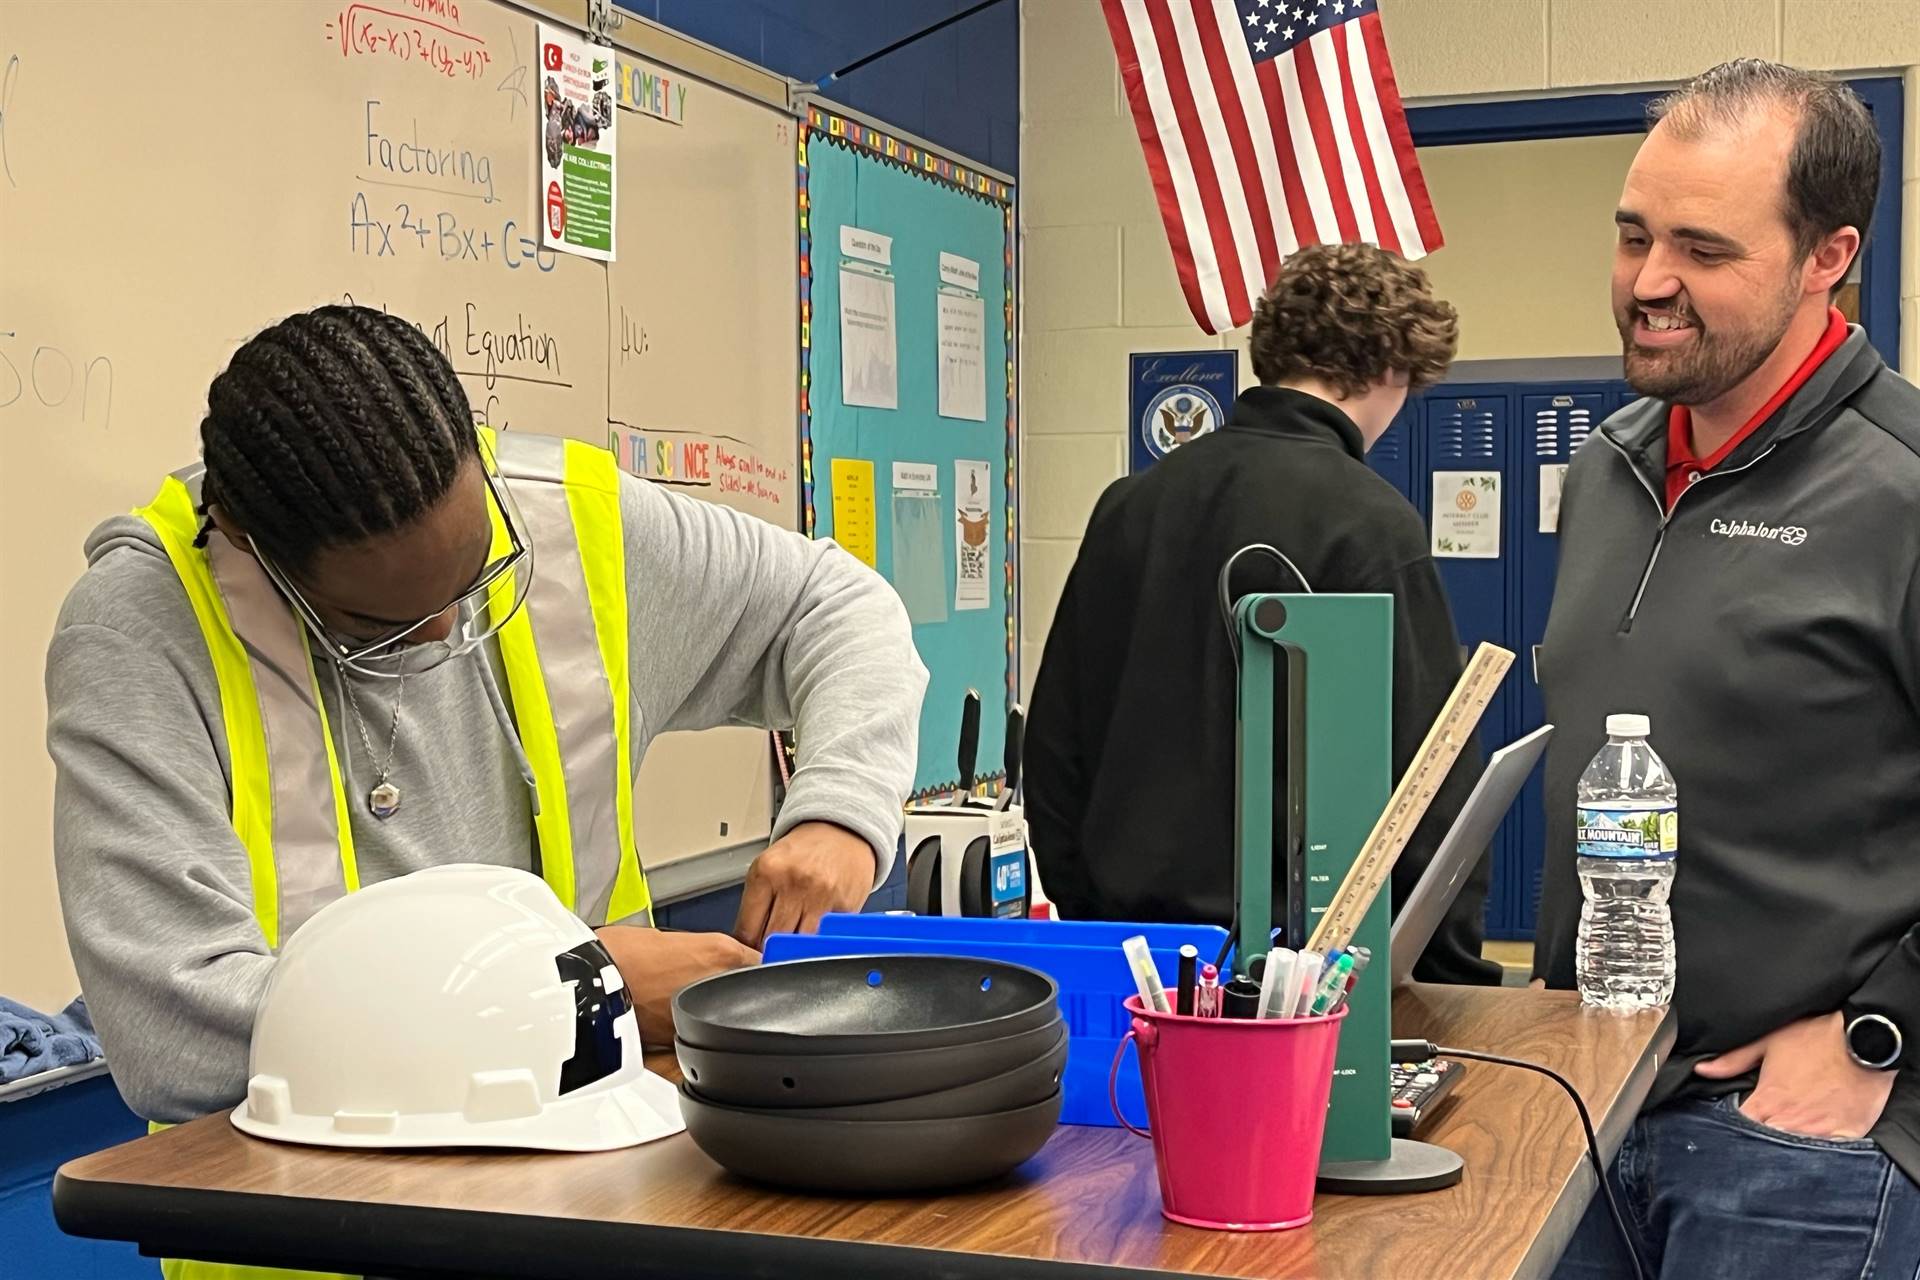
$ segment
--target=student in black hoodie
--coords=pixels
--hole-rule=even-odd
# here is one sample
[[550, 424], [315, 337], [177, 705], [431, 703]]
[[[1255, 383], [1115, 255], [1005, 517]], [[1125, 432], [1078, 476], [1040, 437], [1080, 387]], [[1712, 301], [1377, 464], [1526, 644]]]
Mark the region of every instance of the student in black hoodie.
[[[1262, 385], [1241, 395], [1225, 427], [1183, 445], [1148, 471], [1113, 483], [1097, 504], [1055, 616], [1033, 695], [1027, 742], [1027, 809], [1035, 858], [1048, 893], [1066, 918], [1229, 923], [1233, 911], [1235, 666], [1217, 604], [1217, 577], [1228, 557], [1247, 544], [1267, 543], [1286, 555], [1315, 592], [1390, 594], [1394, 603], [1393, 769], [1404, 771], [1464, 668], [1457, 636], [1418, 512], [1364, 461], [1366, 449], [1385, 432], [1411, 390], [1439, 379], [1456, 350], [1454, 308], [1432, 296], [1424, 272], [1371, 245], [1307, 247], [1290, 258], [1255, 312], [1249, 354]], [[1479, 955], [1490, 866], [1483, 857], [1415, 971], [1424, 980], [1494, 984], [1501, 971]], [[1480, 753], [1470, 746], [1393, 872], [1395, 905], [1415, 883], [1479, 773]], [[1232, 592], [1303, 589], [1289, 571], [1251, 555], [1236, 565]]]

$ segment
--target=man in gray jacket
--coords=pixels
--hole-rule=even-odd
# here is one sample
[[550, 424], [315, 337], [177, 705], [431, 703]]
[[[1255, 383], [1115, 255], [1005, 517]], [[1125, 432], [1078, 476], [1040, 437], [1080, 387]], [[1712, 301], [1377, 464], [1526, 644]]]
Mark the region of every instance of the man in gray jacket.
[[[1672, 905], [1679, 1041], [1611, 1177], [1650, 1275], [1913, 1276], [1920, 1267], [1920, 821], [1920, 392], [1886, 368], [1864, 335], [1829, 306], [1867, 235], [1880, 179], [1880, 146], [1867, 110], [1847, 87], [1771, 63], [1745, 60], [1712, 69], [1660, 103], [1621, 196], [1612, 294], [1630, 383], [1647, 397], [1606, 421], [1573, 462], [1563, 495], [1559, 581], [1538, 667], [1549, 720], [1560, 726], [1547, 765], [1548, 843], [1536, 971], [1550, 986], [1572, 986], [1580, 902], [1572, 840], [1576, 783], [1613, 711], [1650, 714], [1655, 745], [1678, 783], [1684, 816]], [[1563, 1277], [1632, 1274], [1598, 1198], [1561, 1265]]]
[[[447, 862], [486, 862], [539, 871], [597, 932], [626, 981], [649, 1042], [670, 1035], [669, 997], [690, 980], [753, 961], [765, 933], [810, 928], [824, 911], [856, 909], [888, 872], [913, 771], [924, 678], [902, 605], [883, 581], [841, 550], [620, 474], [604, 450], [533, 436], [481, 446], [452, 367], [410, 323], [359, 307], [325, 307], [279, 322], [245, 344], [210, 389], [202, 465], [169, 480], [149, 508], [105, 522], [88, 541], [89, 566], [64, 605], [48, 656], [49, 745], [57, 767], [55, 850], [68, 938], [120, 1091], [143, 1117], [176, 1122], [237, 1102], [245, 1089], [250, 1031], [280, 943], [320, 906], [355, 887]], [[769, 848], [752, 867], [734, 937], [649, 929], [645, 882], [632, 846], [631, 773], [657, 733], [726, 724], [795, 727], [799, 760]]]

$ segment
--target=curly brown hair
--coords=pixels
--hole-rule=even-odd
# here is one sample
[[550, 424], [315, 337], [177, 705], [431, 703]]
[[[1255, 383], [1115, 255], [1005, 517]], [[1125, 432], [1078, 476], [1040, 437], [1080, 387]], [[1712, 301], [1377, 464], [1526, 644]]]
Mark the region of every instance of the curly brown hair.
[[1458, 314], [1450, 304], [1433, 296], [1425, 273], [1393, 253], [1361, 242], [1306, 246], [1285, 261], [1276, 280], [1256, 306], [1250, 337], [1250, 356], [1255, 373], [1265, 386], [1308, 377], [1323, 380], [1344, 397], [1357, 396], [1395, 372], [1405, 372], [1414, 391], [1439, 381], [1455, 353], [1458, 339]]

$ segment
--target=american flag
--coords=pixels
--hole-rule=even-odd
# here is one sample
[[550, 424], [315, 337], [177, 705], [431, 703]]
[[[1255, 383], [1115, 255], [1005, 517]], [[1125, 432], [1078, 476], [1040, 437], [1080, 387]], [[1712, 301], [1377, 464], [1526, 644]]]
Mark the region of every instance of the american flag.
[[1374, 0], [1101, 0], [1186, 299], [1198, 324], [1212, 334], [1245, 324], [1285, 257], [1306, 243], [1367, 241], [1416, 260], [1442, 244], [1441, 234], [1415, 155]]

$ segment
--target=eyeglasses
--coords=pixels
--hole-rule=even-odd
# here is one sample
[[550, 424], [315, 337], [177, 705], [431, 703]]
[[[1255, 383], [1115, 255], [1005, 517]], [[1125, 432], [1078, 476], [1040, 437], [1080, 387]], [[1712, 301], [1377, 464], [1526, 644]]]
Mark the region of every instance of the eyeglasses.
[[[497, 465], [483, 438], [479, 449], [489, 496], [493, 539], [489, 560], [471, 586], [446, 607], [372, 640], [342, 637], [327, 626], [288, 575], [255, 545], [252, 552], [265, 573], [288, 601], [314, 639], [334, 662], [359, 674], [381, 678], [396, 678], [425, 671], [472, 651], [503, 628], [524, 604], [534, 570], [532, 549], [523, 532], [525, 526], [511, 492], [498, 473]], [[420, 631], [451, 613], [455, 616], [447, 636], [432, 640], [415, 640]]]

